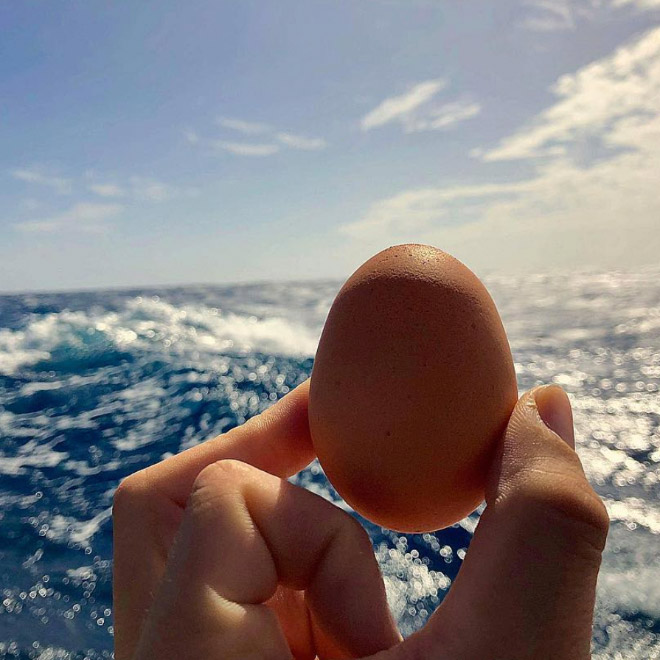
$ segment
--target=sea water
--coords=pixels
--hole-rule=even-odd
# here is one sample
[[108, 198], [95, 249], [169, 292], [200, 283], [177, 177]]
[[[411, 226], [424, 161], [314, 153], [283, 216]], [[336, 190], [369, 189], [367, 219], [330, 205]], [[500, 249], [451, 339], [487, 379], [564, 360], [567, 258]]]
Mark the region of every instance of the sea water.
[[[123, 477], [229, 430], [263, 410], [308, 377], [323, 322], [340, 282], [319, 282], [48, 294], [0, 296], [0, 658], [111, 658], [113, 645], [111, 505], [114, 491]], [[596, 658], [660, 659], [660, 269], [633, 272], [586, 272], [518, 277], [492, 275], [485, 280], [502, 314], [512, 348], [520, 392], [540, 383], [558, 382], [569, 393], [574, 409], [578, 448], [588, 476], [607, 505], [612, 522], [599, 582], [593, 641]], [[400, 535], [365, 522], [385, 581], [389, 603], [404, 636], [421, 627], [449, 590], [460, 567], [479, 517], [477, 512], [459, 524], [435, 534]], [[291, 480], [349, 510], [326, 480], [317, 462]]]

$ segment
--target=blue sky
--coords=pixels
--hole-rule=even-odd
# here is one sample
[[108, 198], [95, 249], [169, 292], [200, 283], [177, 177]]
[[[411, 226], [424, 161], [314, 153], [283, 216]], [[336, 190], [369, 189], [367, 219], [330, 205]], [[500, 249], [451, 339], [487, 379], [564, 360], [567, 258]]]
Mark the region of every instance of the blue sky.
[[452, 253], [479, 273], [580, 268], [633, 268], [658, 261], [660, 234], [660, 0], [537, 0], [483, 4], [414, 0], [340, 0], [128, 3], [21, 0], [0, 5], [0, 291], [343, 277], [374, 252], [398, 242], [430, 242]]

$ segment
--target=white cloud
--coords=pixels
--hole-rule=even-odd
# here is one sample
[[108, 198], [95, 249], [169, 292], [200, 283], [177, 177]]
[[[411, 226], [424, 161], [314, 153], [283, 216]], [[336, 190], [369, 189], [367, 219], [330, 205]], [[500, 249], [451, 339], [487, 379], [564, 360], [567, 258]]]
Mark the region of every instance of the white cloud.
[[61, 194], [70, 194], [72, 190], [71, 180], [59, 177], [49, 176], [45, 175], [38, 171], [33, 169], [18, 168], [11, 171], [10, 174], [16, 179], [29, 183], [34, 183], [52, 188], [57, 192]]
[[253, 157], [264, 157], [272, 155], [279, 151], [279, 146], [275, 144], [263, 143], [264, 144], [254, 143], [249, 143], [229, 142], [218, 140], [212, 143], [217, 148], [228, 152], [237, 155]]
[[197, 132], [191, 129], [184, 129], [183, 134], [186, 140], [191, 144], [196, 144], [200, 142], [200, 137]]
[[90, 184], [88, 187], [90, 191], [102, 197], [121, 197], [125, 195], [125, 192], [122, 187], [116, 184], [110, 183], [103, 184], [99, 183], [95, 184]]
[[327, 146], [327, 142], [322, 138], [311, 138], [284, 132], [280, 132], [275, 135], [276, 139], [283, 144], [293, 149], [304, 150], [319, 150], [323, 149]]
[[447, 86], [447, 82], [441, 78], [420, 83], [411, 88], [407, 93], [386, 99], [373, 110], [363, 117], [361, 121], [361, 127], [364, 132], [392, 122], [400, 123], [406, 133], [434, 130], [447, 130], [466, 120], [478, 115], [481, 111], [481, 107], [479, 103], [466, 99], [461, 99], [440, 105], [432, 103], [435, 96]]
[[252, 122], [234, 118], [221, 117], [216, 120], [220, 126], [249, 135], [265, 133], [271, 131], [271, 127], [267, 124], [264, 123]]
[[593, 20], [597, 17], [611, 17], [615, 10], [623, 8], [630, 8], [640, 11], [657, 10], [660, 6], [660, 0], [527, 0], [524, 4], [524, 16], [518, 25], [526, 29], [542, 32], [569, 30], [575, 30], [580, 21]]
[[616, 7], [632, 5], [638, 9], [655, 9], [660, 8], [660, 0], [612, 0], [612, 5]]
[[461, 215], [466, 216], [492, 198], [496, 198], [518, 193], [529, 187], [528, 181], [521, 183], [471, 185], [442, 188], [411, 189], [374, 203], [363, 218], [358, 221], [340, 226], [340, 232], [354, 238], [368, 241], [375, 237], [386, 236], [393, 242], [399, 242], [419, 231], [425, 231], [440, 224], [448, 226], [458, 219], [452, 213], [458, 207], [462, 207]]
[[481, 112], [481, 107], [479, 103], [466, 101], [455, 101], [457, 102], [448, 103], [428, 111], [427, 115], [417, 119], [413, 117], [407, 123], [405, 127], [407, 132], [415, 132], [429, 130], [439, 130], [448, 129], [461, 122], [476, 116]]
[[531, 30], [544, 32], [571, 29], [576, 28], [576, 15], [585, 12], [585, 5], [591, 5], [590, 1], [579, 3], [574, 0], [532, 0], [524, 3], [525, 7], [528, 8], [528, 15], [520, 22], [521, 27]]
[[139, 176], [134, 176], [130, 178], [130, 182], [132, 189], [132, 193], [135, 198], [152, 202], [164, 202], [176, 196], [181, 192], [175, 187], [152, 178]]
[[164, 182], [152, 177], [135, 175], [130, 177], [121, 183], [103, 183], [97, 182], [88, 184], [88, 189], [98, 196], [106, 198], [129, 198], [156, 203], [163, 202], [182, 196], [195, 196], [198, 191], [192, 188], [183, 188]]
[[654, 28], [630, 45], [619, 48], [614, 54], [590, 64], [573, 74], [563, 75], [550, 89], [560, 100], [542, 113], [526, 127], [501, 141], [497, 147], [480, 155], [486, 161], [525, 159], [562, 153], [577, 141], [586, 138], [606, 139], [620, 121], [635, 116], [653, 116], [658, 114], [660, 89], [660, 28]]
[[210, 140], [202, 140], [197, 133], [189, 129], [184, 134], [190, 143], [198, 143], [239, 156], [256, 157], [263, 157], [270, 156], [280, 151], [282, 147], [290, 149], [309, 151], [320, 150], [328, 147], [325, 139], [318, 137], [311, 137], [289, 132], [277, 130], [269, 124], [252, 122], [234, 118], [221, 117], [216, 120], [221, 127], [250, 136], [259, 135], [261, 142], [246, 142], [222, 139]]
[[[75, 231], [81, 233], [98, 233], [109, 229], [108, 220], [125, 210], [125, 206], [116, 203], [78, 202], [65, 211], [57, 213], [47, 210], [47, 205], [39, 200], [27, 199], [22, 201], [19, 207], [22, 215], [39, 213], [42, 217], [13, 223], [14, 228], [22, 232], [43, 233], [52, 233], [66, 231]], [[127, 202], [143, 201], [155, 203], [164, 202], [177, 197], [190, 197], [198, 195], [198, 189], [174, 186], [150, 177], [133, 176], [118, 183], [97, 181], [95, 172], [86, 172], [81, 177], [80, 183], [93, 193], [103, 198], [121, 198]], [[46, 185], [61, 186], [39, 173], [27, 170], [13, 170], [12, 175], [22, 180], [42, 184], [47, 180]], [[66, 189], [70, 190], [71, 180], [61, 180], [66, 182]]]
[[528, 125], [502, 141], [495, 149], [482, 153], [482, 158], [493, 163], [514, 158], [527, 158], [535, 169], [533, 176], [517, 182], [454, 186], [405, 191], [373, 204], [360, 220], [343, 226], [342, 232], [372, 250], [397, 242], [416, 241], [433, 243], [480, 267], [542, 269], [558, 266], [574, 267], [576, 263], [615, 267], [629, 267], [656, 261], [660, 250], [660, 197], [657, 192], [660, 163], [660, 29], [655, 27], [609, 56], [562, 77], [551, 88], [559, 100]]
[[98, 233], [104, 231], [109, 227], [107, 220], [121, 213], [125, 208], [120, 204], [102, 204], [82, 202], [74, 205], [65, 212], [39, 220], [34, 220], [17, 223], [13, 226], [20, 231], [40, 233], [50, 233], [62, 231], [71, 231], [85, 233]]
[[416, 84], [406, 93], [388, 98], [383, 101], [375, 108], [363, 117], [361, 121], [361, 127], [364, 132], [394, 121], [405, 122], [417, 108], [431, 100], [441, 90], [446, 87], [447, 83], [444, 79], [433, 79]]

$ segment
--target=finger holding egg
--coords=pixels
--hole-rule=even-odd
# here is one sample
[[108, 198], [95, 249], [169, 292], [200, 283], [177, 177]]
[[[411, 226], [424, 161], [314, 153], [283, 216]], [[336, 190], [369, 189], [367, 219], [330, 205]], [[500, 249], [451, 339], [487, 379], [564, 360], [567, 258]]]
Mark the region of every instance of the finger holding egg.
[[327, 477], [350, 506], [374, 523], [401, 532], [427, 532], [453, 524], [474, 510], [483, 499], [487, 472], [496, 446], [517, 400], [516, 378], [508, 341], [494, 302], [479, 279], [459, 261], [437, 248], [424, 245], [401, 245], [384, 250], [367, 261], [346, 282], [335, 299], [326, 321], [315, 359], [310, 386], [309, 421], [314, 448]]

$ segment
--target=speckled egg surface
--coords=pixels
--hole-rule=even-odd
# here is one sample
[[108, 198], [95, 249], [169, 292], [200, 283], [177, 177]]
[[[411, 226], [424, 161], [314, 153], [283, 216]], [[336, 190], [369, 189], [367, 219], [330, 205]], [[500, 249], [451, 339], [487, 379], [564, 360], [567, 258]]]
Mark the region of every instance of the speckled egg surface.
[[349, 278], [336, 297], [326, 321], [315, 358], [310, 389], [309, 418], [314, 447], [327, 477], [350, 506], [376, 524], [402, 532], [432, 531], [453, 524], [476, 508], [483, 499], [487, 470], [517, 398], [515, 373], [508, 341], [496, 307], [482, 283], [465, 265], [437, 248], [423, 245], [401, 245], [384, 250], [367, 261]]

